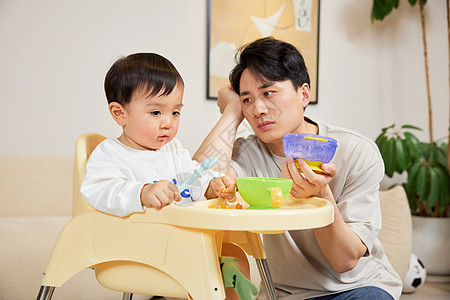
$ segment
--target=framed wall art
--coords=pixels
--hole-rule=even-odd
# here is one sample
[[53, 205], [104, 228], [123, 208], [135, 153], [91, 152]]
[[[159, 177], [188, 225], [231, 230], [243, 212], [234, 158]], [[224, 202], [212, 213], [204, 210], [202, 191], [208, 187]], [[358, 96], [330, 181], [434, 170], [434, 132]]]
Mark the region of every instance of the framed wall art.
[[272, 36], [292, 44], [298, 48], [305, 60], [310, 77], [312, 98], [310, 103], [317, 103], [318, 54], [319, 44], [319, 0], [208, 0], [207, 36], [207, 99], [217, 99], [217, 91], [223, 86], [229, 83], [228, 76], [235, 63], [235, 55], [238, 48], [258, 38]]

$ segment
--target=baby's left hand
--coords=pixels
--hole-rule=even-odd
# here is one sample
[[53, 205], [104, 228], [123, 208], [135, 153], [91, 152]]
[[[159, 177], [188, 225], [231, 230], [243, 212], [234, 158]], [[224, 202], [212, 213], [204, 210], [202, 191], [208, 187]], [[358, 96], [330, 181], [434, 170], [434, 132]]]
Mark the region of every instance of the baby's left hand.
[[226, 200], [229, 202], [234, 202], [236, 199], [236, 184], [234, 180], [230, 177], [229, 176], [225, 176], [221, 177], [215, 177], [211, 183], [211, 186], [216, 195], [219, 199]]

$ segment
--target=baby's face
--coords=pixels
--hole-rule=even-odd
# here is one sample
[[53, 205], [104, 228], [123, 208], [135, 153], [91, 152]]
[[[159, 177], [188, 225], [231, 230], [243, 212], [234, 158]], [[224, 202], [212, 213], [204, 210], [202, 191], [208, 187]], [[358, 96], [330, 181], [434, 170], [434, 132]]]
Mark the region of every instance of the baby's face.
[[148, 97], [148, 93], [143, 89], [139, 89], [134, 92], [130, 103], [126, 105], [125, 109], [126, 113], [126, 123], [123, 127], [123, 133], [119, 140], [127, 146], [140, 150], [156, 150], [168, 143], [176, 136], [178, 129], [182, 104], [183, 93], [184, 93], [183, 87], [177, 84], [172, 92], [166, 96], [152, 96]]

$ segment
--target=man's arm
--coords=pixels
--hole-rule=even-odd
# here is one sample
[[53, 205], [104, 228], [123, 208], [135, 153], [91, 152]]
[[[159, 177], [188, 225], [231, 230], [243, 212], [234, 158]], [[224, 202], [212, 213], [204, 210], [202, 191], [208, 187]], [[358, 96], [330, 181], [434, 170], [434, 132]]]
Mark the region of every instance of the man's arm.
[[242, 110], [239, 97], [231, 88], [230, 86], [225, 86], [218, 91], [218, 105], [222, 114], [222, 116], [207, 136], [193, 156], [194, 160], [201, 162], [205, 159], [211, 156], [216, 156], [219, 160], [217, 164], [212, 169], [228, 175], [234, 179], [236, 177], [236, 173], [230, 166], [232, 151], [238, 128], [243, 119]]
[[323, 164], [321, 168], [325, 171], [325, 175], [314, 173], [303, 160], [299, 160], [299, 165], [305, 177], [300, 174], [292, 158], [289, 158], [283, 163], [282, 170], [284, 178], [290, 178], [294, 181], [291, 193], [294, 197], [302, 197], [317, 196], [328, 200], [334, 205], [334, 222], [327, 226], [315, 229], [314, 230], [317, 241], [323, 253], [332, 266], [335, 271], [339, 273], [347, 272], [355, 267], [359, 260], [365, 253], [367, 248], [358, 236], [351, 229], [345, 222], [337, 206], [334, 197], [328, 184], [336, 173], [336, 167], [332, 164]]

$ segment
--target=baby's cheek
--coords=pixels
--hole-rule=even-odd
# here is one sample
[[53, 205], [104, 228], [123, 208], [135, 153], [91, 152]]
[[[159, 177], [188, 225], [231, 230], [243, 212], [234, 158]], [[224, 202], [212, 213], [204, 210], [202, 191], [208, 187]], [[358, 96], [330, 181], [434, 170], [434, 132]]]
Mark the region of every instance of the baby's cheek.
[[178, 131], [179, 125], [179, 119], [175, 121], [174, 122], [172, 127], [173, 133], [173, 135], [176, 135]]
[[140, 128], [139, 133], [140, 137], [145, 139], [148, 140], [152, 141], [156, 139], [157, 135], [158, 132], [156, 128], [152, 127], [151, 127]]

